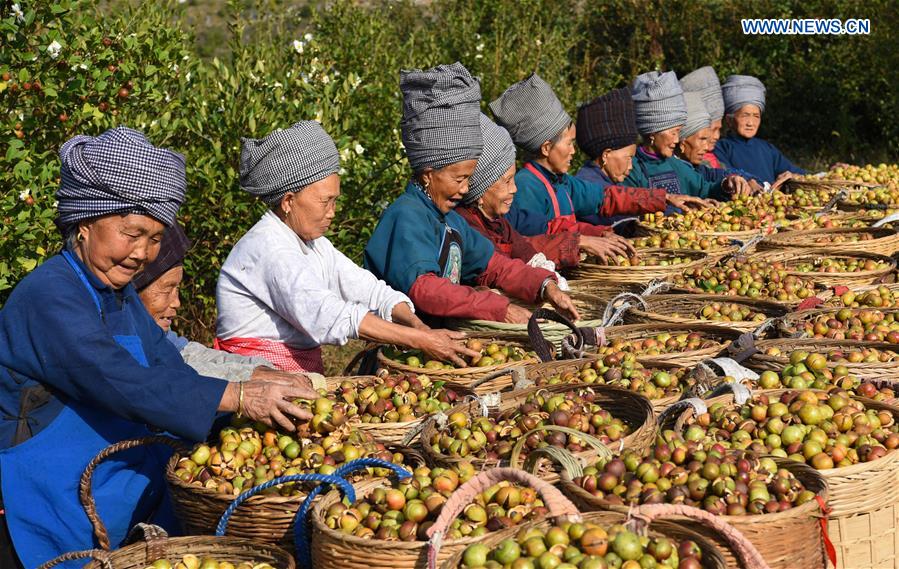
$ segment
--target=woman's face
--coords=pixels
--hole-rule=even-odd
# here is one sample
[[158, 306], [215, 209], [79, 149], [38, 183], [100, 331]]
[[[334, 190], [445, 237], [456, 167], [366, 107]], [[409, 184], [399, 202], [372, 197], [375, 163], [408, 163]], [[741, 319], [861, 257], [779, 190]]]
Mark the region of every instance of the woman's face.
[[310, 185], [297, 192], [285, 194], [279, 206], [278, 216], [304, 241], [312, 241], [324, 235], [328, 230], [335, 215], [336, 202], [340, 194], [340, 177], [336, 174], [332, 174], [324, 179]]
[[551, 171], [556, 174], [562, 174], [567, 173], [570, 168], [572, 159], [576, 152], [576, 126], [572, 124], [559, 136], [556, 142], [549, 141], [545, 142], [541, 149], [545, 166]]
[[745, 138], [752, 138], [757, 134], [761, 121], [761, 110], [756, 105], [746, 104], [729, 117], [729, 126], [739, 135]]
[[114, 289], [120, 289], [127, 285], [133, 277], [158, 255], [161, 241], [165, 228], [164, 224], [149, 216], [137, 214], [112, 214], [81, 223], [78, 229], [80, 238], [76, 243], [75, 251], [89, 270], [104, 284]]
[[180, 298], [179, 291], [183, 276], [183, 266], [176, 266], [166, 272], [142, 290], [139, 295], [144, 305], [149, 313], [163, 330], [168, 332], [180, 306]]
[[721, 135], [722, 122], [721, 118], [716, 120], [712, 121], [710, 127], [711, 131], [711, 135], [709, 143], [709, 148], [707, 152], [711, 152], [714, 150], [715, 146]]
[[669, 158], [673, 156], [679, 140], [679, 134], [682, 128], [682, 124], [651, 135], [650, 140], [650, 149], [658, 155], [664, 158]]
[[632, 165], [632, 160], [636, 152], [636, 143], [614, 150], [609, 149], [605, 150], [600, 160], [600, 167], [613, 183], [619, 183], [623, 181], [631, 171]]
[[457, 206], [468, 191], [468, 183], [477, 163], [476, 158], [449, 165], [439, 170], [427, 169], [421, 176], [421, 183], [439, 211], [445, 214]]
[[683, 158], [694, 165], [699, 165], [710, 146], [711, 134], [711, 128], [708, 127], [695, 133], [681, 141], [679, 147], [680, 153]]
[[516, 168], [514, 163], [484, 194], [480, 199], [479, 205], [481, 209], [488, 218], [495, 219], [509, 212], [511, 208], [517, 189], [514, 179]]

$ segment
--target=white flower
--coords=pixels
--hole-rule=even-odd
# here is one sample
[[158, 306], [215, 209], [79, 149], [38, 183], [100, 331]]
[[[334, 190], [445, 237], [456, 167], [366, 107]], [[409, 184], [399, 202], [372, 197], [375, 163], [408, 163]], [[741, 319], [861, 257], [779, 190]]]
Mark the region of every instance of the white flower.
[[481, 52], [479, 51], [483, 51], [485, 43], [484, 45], [483, 41], [476, 46], [476, 51]]
[[188, 72], [185, 77], [186, 81], [189, 82], [190, 82], [191, 78], [191, 72]]
[[282, 88], [283, 86], [284, 85], [277, 81], [273, 83], [273, 87], [276, 88]]
[[342, 161], [347, 161], [351, 157], [351, 153], [352, 151], [348, 148], [344, 148], [346, 149], [342, 149], [339, 153], [340, 159]]
[[327, 74], [323, 74], [322, 76], [322, 80], [323, 84], [328, 84], [330, 81], [330, 79], [328, 75]]
[[26, 188], [26, 189], [22, 191], [19, 193], [19, 197], [20, 201], [24, 201], [25, 200], [29, 197], [30, 193], [30, 188]]
[[359, 143], [357, 142], [355, 145], [354, 149], [357, 155], [361, 155], [363, 154], [365, 150], [363, 146]]
[[62, 47], [63, 46], [54, 40], [47, 48], [47, 52], [50, 56], [50, 57], [55, 59], [58, 55]]
[[16, 20], [21, 23], [25, 21], [23, 10], [22, 12], [21, 8], [18, 3], [14, 3], [11, 8], [11, 15], [15, 16]]
[[542, 41], [540, 39], [536, 39], [535, 42], [536, 46], [538, 46], [538, 47], [542, 45]]
[[58, 201], [54, 200], [53, 205], [52, 203], [52, 208], [54, 208], [54, 209], [58, 207]]
[[294, 49], [298, 54], [302, 54], [304, 52], [304, 48], [305, 42], [303, 42], [299, 40], [294, 40], [292, 43]]
[[361, 83], [361, 78], [358, 78], [360, 77], [354, 75], [352, 80], [351, 83], [353, 89], [357, 88]]
[[88, 66], [84, 63], [80, 63], [77, 67], [83, 70], [87, 70], [88, 68]]
[[484, 55], [479, 53], [475, 55], [475, 59], [482, 59]]
[[169, 93], [166, 93], [165, 97], [165, 101], [168, 102], [172, 101]]
[[340, 167], [338, 171], [339, 176], [343, 177], [344, 176], [347, 174], [347, 170], [345, 168], [341, 167]]
[[313, 35], [310, 33], [306, 33], [304, 36], [305, 41], [309, 42], [313, 40]]
[[172, 66], [171, 67], [174, 72], [177, 73], [179, 72], [179, 68], [178, 64], [172, 64]]

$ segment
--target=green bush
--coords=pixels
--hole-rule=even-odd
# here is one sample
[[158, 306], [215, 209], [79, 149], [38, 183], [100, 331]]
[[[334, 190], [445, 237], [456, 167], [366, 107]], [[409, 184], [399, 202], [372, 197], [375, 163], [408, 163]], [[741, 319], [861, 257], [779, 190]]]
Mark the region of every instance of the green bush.
[[[232, 0], [218, 10], [225, 28], [197, 28], [203, 6], [145, 2], [100, 12], [95, 0], [20, 3], [21, 17], [4, 1], [0, 15], [0, 103], [10, 111], [0, 117], [0, 137], [5, 140], [0, 201], [0, 303], [19, 279], [60, 247], [53, 221], [59, 146], [75, 133], [97, 134], [119, 123], [143, 130], [154, 143], [182, 151], [188, 159], [189, 196], [181, 215], [195, 246], [187, 258], [182, 331], [208, 342], [214, 327], [214, 289], [219, 267], [235, 241], [257, 220], [265, 207], [237, 189], [237, 168], [241, 136], [260, 136], [301, 119], [318, 118], [336, 140], [342, 159], [342, 197], [331, 237], [338, 247], [358, 259], [382, 209], [403, 190], [408, 173], [399, 138], [400, 101], [398, 70], [460, 60], [481, 77], [485, 104], [513, 82], [536, 70], [553, 86], [573, 116], [578, 103], [626, 83], [637, 73], [652, 69], [673, 69], [680, 74], [710, 63], [722, 76], [736, 72], [760, 75], [768, 87], [769, 105], [761, 133], [799, 159], [813, 162], [894, 160], [899, 148], [899, 99], [897, 9], [891, 0], [836, 2], [828, 0], [718, 0], [697, 3], [684, 0], [492, 0], [437, 0], [425, 4], [388, 0], [361, 3], [339, 0], [315, 8], [274, 0], [252, 2]], [[740, 30], [740, 17], [818, 17], [872, 17], [872, 36], [795, 36], [745, 37]]]

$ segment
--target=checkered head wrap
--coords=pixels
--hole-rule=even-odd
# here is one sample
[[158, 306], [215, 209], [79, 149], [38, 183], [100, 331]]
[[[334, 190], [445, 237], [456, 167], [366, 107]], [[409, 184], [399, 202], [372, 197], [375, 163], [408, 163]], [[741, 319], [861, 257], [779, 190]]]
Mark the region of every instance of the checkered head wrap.
[[403, 114], [401, 124], [402, 141], [413, 172], [419, 172], [427, 168], [438, 170], [455, 163], [478, 158], [484, 146], [479, 122], [481, 93], [479, 82], [460, 62], [449, 65], [442, 65], [426, 70], [401, 70], [400, 75], [400, 87], [403, 97]]
[[765, 109], [765, 100], [766, 90], [762, 82], [758, 79], [752, 76], [740, 75], [730, 75], [722, 86], [722, 92], [725, 104], [725, 109], [727, 114], [732, 114], [749, 103], [758, 107], [763, 113]]
[[317, 121], [300, 121], [285, 129], [279, 129], [260, 139], [242, 138], [239, 181], [241, 189], [261, 198], [269, 206], [277, 205], [288, 192], [296, 192], [339, 171], [339, 156], [335, 143]]
[[58, 216], [55, 222], [62, 232], [80, 221], [112, 214], [136, 213], [150, 216], [170, 227], [175, 221], [177, 212], [184, 199], [186, 188], [185, 159], [181, 154], [153, 146], [141, 132], [125, 127], [109, 129], [98, 137], [78, 135], [64, 143], [59, 152], [61, 160], [61, 184], [56, 193]]
[[511, 167], [515, 164], [516, 152], [511, 137], [505, 129], [497, 125], [485, 115], [481, 113], [480, 122], [484, 143], [484, 148], [473, 173], [469, 180], [469, 190], [463, 199], [464, 204], [475, 203]]
[[682, 140], [705, 128], [709, 127], [711, 123], [711, 117], [705, 106], [701, 93], [697, 92], [685, 92], [683, 96], [687, 112], [687, 119], [685, 124], [680, 133], [680, 139]]
[[579, 107], [577, 115], [577, 144], [592, 159], [599, 158], [606, 149], [616, 150], [636, 143], [638, 136], [635, 124], [634, 105], [628, 89], [624, 88], [614, 90]]
[[512, 85], [501, 95], [489, 105], [496, 119], [497, 123], [507, 129], [515, 144], [532, 153], [537, 153], [545, 142], [551, 140], [570, 125], [572, 121], [549, 85], [535, 73], [527, 78]]
[[683, 92], [674, 72], [669, 71], [664, 73], [654, 71], [639, 75], [635, 80], [631, 88], [631, 94], [635, 107], [635, 116], [637, 129], [640, 134], [649, 135], [682, 125], [686, 122], [687, 114], [683, 98]]
[[712, 121], [721, 120], [724, 114], [725, 108], [721, 85], [717, 74], [713, 68], [709, 66], [705, 66], [693, 71], [680, 79], [680, 83], [684, 92], [697, 92], [701, 93], [703, 101], [710, 115]]

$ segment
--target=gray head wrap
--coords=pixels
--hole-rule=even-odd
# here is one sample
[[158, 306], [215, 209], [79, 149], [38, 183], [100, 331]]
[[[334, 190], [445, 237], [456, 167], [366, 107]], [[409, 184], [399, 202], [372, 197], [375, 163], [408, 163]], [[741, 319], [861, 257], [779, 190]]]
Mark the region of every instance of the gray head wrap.
[[60, 149], [61, 167], [61, 184], [56, 193], [58, 215], [56, 223], [62, 232], [79, 221], [111, 214], [137, 213], [150, 216], [170, 227], [173, 223], [186, 192], [185, 160], [181, 154], [153, 146], [141, 132], [125, 127], [118, 127], [107, 131], [97, 137], [78, 135], [67, 141]]
[[501, 95], [489, 105], [496, 119], [497, 123], [507, 129], [514, 143], [532, 153], [537, 153], [544, 142], [551, 140], [571, 124], [572, 120], [551, 88], [544, 80], [535, 73], [527, 78], [512, 85]]
[[661, 73], [657, 71], [640, 74], [635, 80], [631, 89], [631, 94], [635, 107], [636, 126], [639, 133], [645, 135], [657, 133], [674, 127], [683, 125], [686, 121], [686, 110], [683, 98], [683, 92], [674, 72]]
[[680, 79], [680, 83], [684, 92], [700, 92], [704, 102], [712, 121], [721, 120], [724, 114], [725, 108], [721, 85], [718, 77], [714, 69], [709, 66], [705, 66], [690, 73]]
[[511, 167], [515, 164], [516, 150], [511, 138], [507, 131], [490, 120], [486, 115], [482, 114], [480, 121], [484, 143], [484, 148], [473, 173], [469, 180], [469, 190], [463, 199], [463, 203], [474, 203]]
[[757, 106], [763, 113], [765, 108], [765, 96], [766, 90], [762, 82], [755, 77], [743, 75], [730, 75], [722, 86], [722, 91], [725, 103], [725, 109], [727, 114], [733, 114], [745, 105], [750, 104]]
[[449, 65], [442, 65], [426, 70], [403, 70], [400, 74], [400, 88], [403, 94], [402, 141], [413, 172], [418, 172], [428, 167], [437, 170], [452, 164], [479, 157], [483, 144], [479, 121], [481, 93], [479, 82], [460, 62]]
[[240, 165], [240, 185], [241, 189], [261, 198], [267, 205], [276, 205], [288, 192], [296, 192], [337, 172], [339, 168], [339, 154], [333, 141], [317, 121], [300, 121], [286, 129], [279, 129], [260, 139], [242, 138], [242, 145]]
[[683, 96], [687, 112], [687, 119], [685, 124], [680, 133], [680, 139], [682, 140], [705, 128], [709, 127], [711, 123], [711, 118], [703, 102], [701, 93], [696, 92], [685, 92]]

